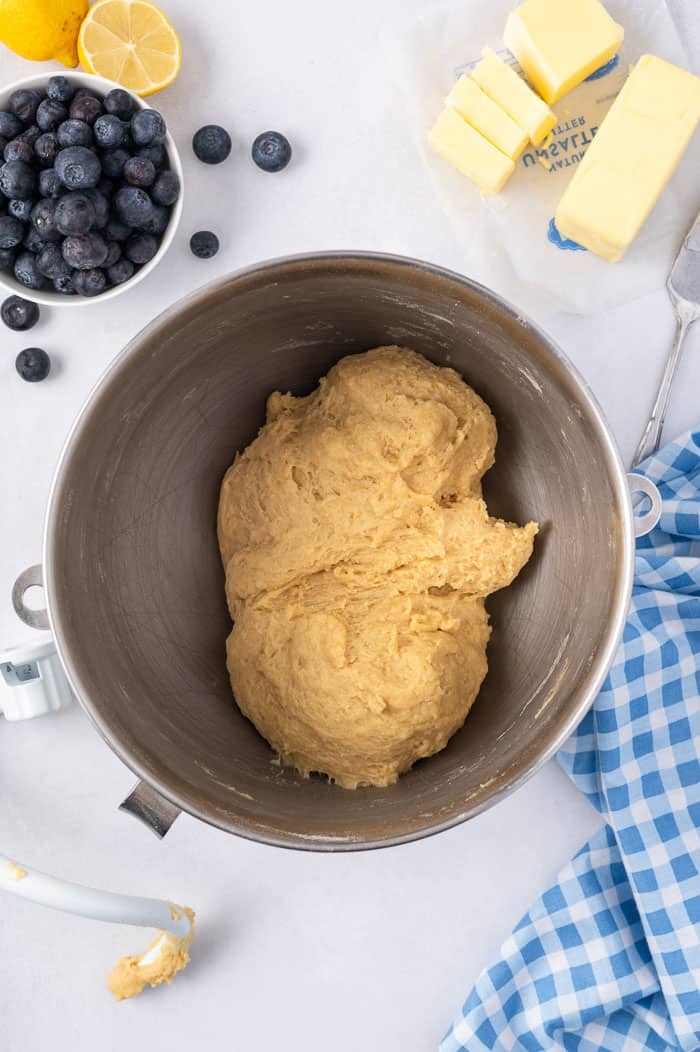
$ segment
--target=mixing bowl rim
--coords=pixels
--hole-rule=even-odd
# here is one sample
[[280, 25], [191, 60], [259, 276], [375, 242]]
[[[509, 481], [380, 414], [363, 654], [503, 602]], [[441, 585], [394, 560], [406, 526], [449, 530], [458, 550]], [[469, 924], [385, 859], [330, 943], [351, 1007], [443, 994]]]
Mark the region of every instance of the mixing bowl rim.
[[[420, 840], [464, 823], [512, 794], [541, 769], [571, 735], [592, 704], [610, 668], [622, 635], [632, 593], [635, 545], [632, 507], [625, 471], [617, 445], [600, 406], [587, 381], [556, 342], [542, 328], [496, 292], [466, 276], [439, 265], [406, 256], [378, 252], [334, 250], [288, 255], [263, 261], [238, 269], [202, 285], [167, 307], [132, 337], [93, 385], [67, 435], [52, 480], [45, 519], [43, 546], [44, 584], [48, 616], [57, 651], [76, 698], [105, 742], [134, 774], [176, 807], [213, 827], [259, 843], [291, 849], [330, 852], [379, 849]], [[344, 263], [384, 263], [427, 273], [469, 289], [501, 310], [537, 339], [541, 348], [562, 366], [573, 381], [595, 425], [603, 445], [620, 511], [621, 564], [613, 614], [605, 644], [578, 703], [555, 735], [543, 745], [506, 785], [445, 819], [414, 830], [370, 840], [344, 835], [305, 834], [268, 831], [261, 825], [247, 824], [242, 818], [235, 822], [223, 821], [202, 810], [198, 803], [172, 790], [150, 771], [114, 736], [81, 682], [80, 675], [63, 638], [61, 614], [54, 602], [56, 572], [55, 534], [61, 511], [58, 498], [71, 456], [89, 419], [93, 405], [133, 354], [167, 322], [231, 283], [284, 267]]]

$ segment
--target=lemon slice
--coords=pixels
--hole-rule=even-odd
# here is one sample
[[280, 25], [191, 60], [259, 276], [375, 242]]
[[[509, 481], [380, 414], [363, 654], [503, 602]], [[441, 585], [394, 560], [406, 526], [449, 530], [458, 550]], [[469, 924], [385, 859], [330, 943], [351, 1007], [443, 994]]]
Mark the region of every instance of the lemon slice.
[[87, 71], [117, 82], [139, 96], [147, 96], [160, 90], [172, 83], [179, 72], [181, 61], [181, 48], [178, 36], [169, 20], [156, 5], [145, 0], [99, 0], [89, 10], [81, 26], [78, 39], [78, 51], [81, 63]]

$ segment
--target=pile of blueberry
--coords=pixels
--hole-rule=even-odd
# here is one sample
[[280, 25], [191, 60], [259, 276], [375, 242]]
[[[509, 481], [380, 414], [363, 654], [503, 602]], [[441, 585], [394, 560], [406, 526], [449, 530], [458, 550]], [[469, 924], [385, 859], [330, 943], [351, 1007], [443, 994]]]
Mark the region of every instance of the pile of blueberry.
[[60, 293], [93, 296], [129, 280], [137, 270], [155, 256], [181, 188], [176, 173], [169, 169], [165, 146], [166, 124], [156, 110], [140, 110], [134, 96], [122, 89], [113, 89], [103, 98], [90, 89], [74, 87], [65, 76], [53, 76], [45, 92], [22, 88], [11, 94], [7, 111], [0, 111], [0, 149], [4, 162], [0, 166], [0, 269], [9, 272], [29, 290], [52, 289]]

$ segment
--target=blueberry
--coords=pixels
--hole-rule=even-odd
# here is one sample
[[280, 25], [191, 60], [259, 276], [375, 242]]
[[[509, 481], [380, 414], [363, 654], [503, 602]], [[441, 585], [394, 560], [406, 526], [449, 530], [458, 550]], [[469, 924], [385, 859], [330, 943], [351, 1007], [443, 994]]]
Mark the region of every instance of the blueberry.
[[95, 210], [95, 215], [94, 228], [101, 229], [105, 227], [108, 221], [110, 212], [110, 202], [107, 196], [99, 190], [95, 188], [91, 188], [83, 191], [84, 195], [92, 202]]
[[55, 223], [55, 202], [51, 199], [42, 199], [34, 206], [31, 216], [31, 221], [34, 228], [43, 242], [48, 242], [60, 240], [62, 236]]
[[82, 189], [95, 187], [101, 175], [101, 167], [100, 162], [96, 154], [86, 147], [66, 147], [58, 153], [55, 163], [56, 172], [62, 183], [69, 189]]
[[14, 248], [20, 245], [25, 235], [25, 224], [13, 216], [6, 215], [0, 217], [0, 248]]
[[0, 249], [0, 271], [11, 271], [14, 267], [16, 253], [15, 249]]
[[128, 239], [132, 232], [132, 228], [113, 217], [108, 220], [104, 230], [103, 234], [108, 241], [122, 242]]
[[8, 214], [24, 223], [30, 222], [31, 212], [35, 202], [31, 199], [14, 199], [9, 202], [8, 207]]
[[23, 129], [22, 121], [14, 113], [7, 111], [0, 111], [0, 134], [7, 139], [12, 139], [20, 134]]
[[231, 149], [231, 137], [223, 127], [216, 125], [205, 125], [198, 130], [193, 137], [192, 144], [194, 153], [200, 161], [209, 164], [217, 164], [222, 162], [229, 156]]
[[168, 209], [162, 206], [157, 205], [153, 205], [151, 213], [141, 224], [140, 229], [150, 234], [159, 235], [163, 234], [167, 227], [170, 217], [170, 213]]
[[153, 236], [146, 234], [136, 234], [129, 238], [124, 247], [124, 255], [132, 262], [139, 265], [149, 262], [156, 254], [158, 250], [158, 243]]
[[166, 160], [166, 152], [163, 144], [155, 144], [148, 146], [140, 147], [137, 152], [137, 156], [143, 157], [151, 161], [157, 170], [162, 168]]
[[69, 273], [59, 276], [53, 280], [53, 286], [55, 291], [62, 294], [67, 295], [75, 294], [75, 290], [73, 280], [74, 272], [69, 269]]
[[4, 151], [8, 144], [9, 140], [3, 136], [0, 135], [0, 153], [1, 151], [4, 155]]
[[129, 154], [123, 147], [110, 150], [106, 150], [101, 153], [101, 161], [103, 170], [106, 175], [111, 178], [117, 178], [121, 176], [126, 163], [129, 159]]
[[55, 161], [59, 151], [59, 146], [56, 133], [52, 132], [45, 132], [39, 136], [34, 145], [34, 149], [36, 156], [43, 167], [51, 167]]
[[92, 125], [95, 121], [103, 112], [103, 106], [101, 101], [93, 94], [85, 89], [79, 89], [74, 96], [69, 109], [69, 114], [70, 118], [80, 120]]
[[97, 185], [97, 189], [109, 199], [114, 195], [114, 189], [115, 189], [113, 180], [108, 178], [103, 175], [100, 179]]
[[291, 145], [285, 136], [275, 131], [268, 131], [259, 135], [254, 141], [252, 148], [252, 159], [258, 167], [267, 172], [278, 172], [285, 168], [291, 159], [292, 153]]
[[92, 268], [88, 270], [79, 270], [73, 274], [73, 284], [76, 292], [80, 295], [89, 297], [98, 295], [105, 290], [107, 283], [107, 279], [104, 270], [97, 268]]
[[123, 120], [129, 120], [136, 108], [136, 103], [134, 97], [126, 90], [117, 88], [110, 91], [104, 98], [104, 108], [108, 114], [112, 114]]
[[120, 245], [116, 241], [108, 242], [108, 253], [103, 264], [103, 268], [107, 270], [118, 262], [122, 254]]
[[86, 122], [74, 119], [69, 119], [64, 121], [59, 125], [56, 133], [59, 147], [64, 148], [70, 146], [90, 146], [93, 142], [93, 130]]
[[16, 258], [14, 264], [14, 274], [16, 279], [25, 286], [32, 289], [39, 290], [43, 288], [46, 284], [46, 279], [38, 270], [36, 264], [36, 257], [32, 251], [23, 251]]
[[3, 157], [5, 161], [21, 160], [30, 165], [35, 161], [34, 148], [29, 144], [18, 138], [8, 142], [4, 148], [3, 153]]
[[26, 142], [33, 147], [41, 134], [41, 131], [37, 125], [33, 124], [27, 128], [17, 137], [22, 141]]
[[118, 216], [126, 224], [133, 227], [140, 227], [151, 218], [154, 206], [148, 194], [143, 189], [135, 187], [121, 187], [115, 196], [114, 202]]
[[29, 252], [37, 254], [44, 248], [47, 242], [40, 236], [33, 224], [29, 224], [26, 235], [22, 244]]
[[190, 238], [190, 247], [192, 252], [197, 258], [204, 259], [212, 258], [219, 251], [219, 239], [212, 231], [198, 231]]
[[36, 260], [37, 268], [41, 274], [52, 280], [71, 274], [71, 269], [63, 258], [61, 247], [56, 243], [51, 243], [46, 245], [38, 255]]
[[126, 137], [127, 127], [118, 117], [114, 115], [107, 114], [99, 117], [95, 120], [93, 127], [95, 140], [98, 146], [104, 149], [114, 148], [122, 145]]
[[5, 325], [14, 331], [25, 331], [31, 329], [39, 319], [39, 308], [36, 304], [17, 295], [13, 295], [5, 299], [0, 309], [0, 315]]
[[124, 167], [123, 174], [125, 181], [131, 185], [144, 188], [151, 186], [154, 182], [156, 177], [156, 169], [152, 162], [146, 158], [136, 156], [129, 158]]
[[112, 285], [119, 285], [129, 280], [135, 272], [134, 264], [129, 260], [125, 258], [121, 258], [108, 269], [107, 273], [109, 280]]
[[24, 124], [29, 124], [34, 122], [37, 109], [41, 101], [42, 97], [39, 92], [32, 89], [19, 89], [12, 93], [9, 99], [9, 108], [14, 115]]
[[84, 234], [89, 232], [95, 222], [96, 214], [94, 203], [84, 194], [76, 192], [62, 195], [56, 205], [54, 216], [56, 227], [61, 234], [66, 235]]
[[39, 191], [42, 197], [57, 197], [64, 189], [58, 178], [57, 174], [53, 168], [43, 169], [39, 174]]
[[32, 196], [36, 183], [36, 177], [32, 168], [25, 162], [19, 160], [6, 162], [0, 167], [0, 189], [6, 197], [24, 199]]
[[62, 246], [63, 257], [70, 266], [77, 270], [89, 270], [100, 267], [106, 258], [108, 253], [107, 245], [103, 238], [97, 233], [92, 232], [87, 234], [67, 236], [64, 240]]
[[67, 104], [73, 97], [75, 89], [65, 76], [56, 75], [49, 78], [47, 92], [49, 99], [60, 103]]
[[166, 136], [166, 126], [161, 114], [152, 109], [138, 110], [131, 118], [130, 126], [133, 142], [138, 146], [147, 146], [162, 143]]
[[47, 98], [40, 103], [36, 113], [36, 123], [43, 132], [53, 131], [67, 118], [68, 114], [66, 107], [59, 102]]
[[22, 379], [28, 382], [41, 382], [49, 375], [51, 363], [48, 353], [42, 349], [33, 347], [22, 350], [17, 356], [15, 365], [18, 373]]
[[158, 175], [151, 191], [152, 199], [158, 204], [165, 206], [172, 206], [177, 200], [180, 193], [180, 181], [178, 175], [173, 171], [168, 170]]

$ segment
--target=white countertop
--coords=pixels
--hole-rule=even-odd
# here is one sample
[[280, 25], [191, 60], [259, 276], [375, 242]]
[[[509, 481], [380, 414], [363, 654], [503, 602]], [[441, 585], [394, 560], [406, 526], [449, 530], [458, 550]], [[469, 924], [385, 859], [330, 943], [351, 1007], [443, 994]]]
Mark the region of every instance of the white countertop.
[[[128, 1047], [229, 1048], [255, 1052], [283, 1047], [288, 1052], [422, 1052], [435, 1047], [472, 982], [521, 915], [601, 821], [553, 762], [513, 797], [466, 825], [420, 843], [376, 852], [330, 856], [295, 853], [247, 843], [182, 815], [162, 843], [116, 807], [135, 781], [75, 707], [57, 716], [0, 727], [0, 847], [5, 853], [72, 880], [190, 903], [201, 916], [192, 965], [174, 984], [117, 1006], [103, 983], [116, 956], [141, 949], [141, 932], [82, 921], [0, 895], [0, 1011], [3, 1052], [114, 1050]], [[182, 151], [188, 184], [182, 228], [166, 260], [142, 285], [115, 301], [74, 310], [44, 309], [39, 325], [28, 334], [0, 332], [0, 646], [32, 637], [10, 611], [10, 588], [19, 571], [41, 558], [42, 519], [54, 464], [73, 417], [108, 361], [148, 320], [189, 290], [225, 272], [267, 257], [315, 249], [368, 248], [421, 257], [461, 271], [466, 266], [413, 149], [379, 39], [425, 8], [426, 0], [357, 0], [347, 5], [271, 0], [263, 4], [161, 0], [184, 41], [184, 61], [179, 81], [152, 103], [162, 109]], [[597, 317], [535, 315], [563, 347], [598, 394], [627, 461], [636, 445], [673, 332], [672, 312], [662, 289], [658, 295]], [[268, 127], [286, 132], [295, 147], [294, 163], [283, 176], [264, 176], [248, 160], [251, 140]], [[692, 335], [669, 416], [667, 436], [697, 422], [697, 334]], [[232, 157], [218, 168], [201, 166], [188, 147], [194, 129], [211, 121], [227, 125], [235, 139]], [[14, 355], [27, 344], [49, 350], [55, 368], [47, 383], [26, 385], [14, 374]], [[188, 251], [189, 234], [204, 227], [220, 232], [222, 249], [213, 261], [196, 261]], [[2, 81], [41, 69], [2, 50]]]

